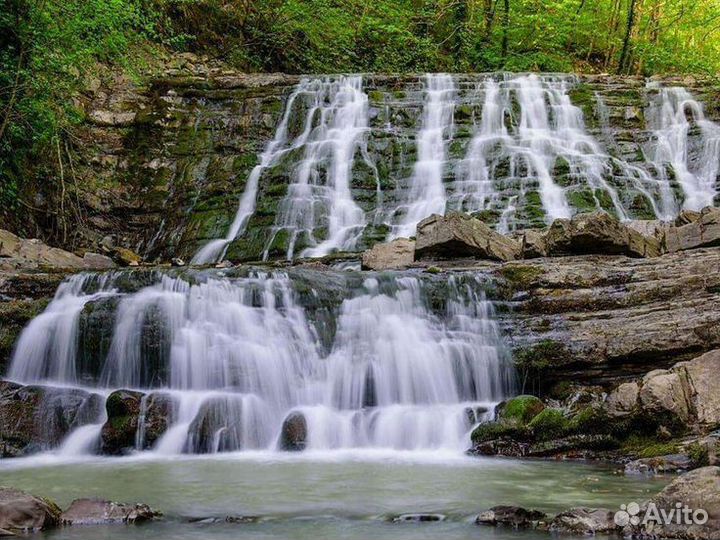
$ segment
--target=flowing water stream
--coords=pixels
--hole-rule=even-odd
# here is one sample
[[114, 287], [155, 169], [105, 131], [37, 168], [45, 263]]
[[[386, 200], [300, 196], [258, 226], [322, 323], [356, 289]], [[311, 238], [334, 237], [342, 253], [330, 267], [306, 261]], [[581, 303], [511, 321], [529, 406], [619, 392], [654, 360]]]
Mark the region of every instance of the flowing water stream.
[[[0, 462], [0, 473], [5, 483], [52, 497], [64, 507], [77, 496], [97, 496], [126, 501], [142, 501], [165, 511], [165, 522], [135, 527], [71, 527], [41, 535], [52, 539], [228, 539], [235, 538], [299, 539], [336, 538], [358, 540], [370, 538], [414, 539], [547, 538], [546, 533], [479, 527], [471, 522], [479, 511], [498, 504], [516, 504], [553, 513], [575, 506], [618, 508], [620, 504], [644, 500], [661, 489], [669, 478], [628, 477], [613, 474], [611, 469], [574, 463], [467, 458], [444, 452], [422, 453], [350, 452], [314, 453], [298, 456], [259, 454], [230, 454], [209, 458], [186, 457], [168, 460], [132, 458], [112, 459], [84, 458], [82, 462], [43, 458]], [[444, 515], [445, 521], [425, 523], [394, 523], [388, 520], [400, 514], [421, 512]], [[225, 523], [225, 516], [256, 516], [258, 520], [247, 523]], [[202, 522], [188, 523], [189, 518], [206, 518]]]
[[672, 220], [682, 208], [698, 210], [717, 201], [720, 164], [720, 126], [706, 117], [701, 103], [682, 87], [661, 87], [654, 81], [644, 89], [645, 110], [638, 112], [627, 106], [622, 114], [641, 117], [644, 131], [631, 151], [623, 129], [610, 129], [611, 113], [602, 95], [590, 93], [578, 77], [558, 74], [502, 74], [470, 75], [426, 74], [417, 81], [395, 82], [392, 92], [361, 76], [334, 76], [303, 79], [288, 96], [273, 139], [266, 147], [248, 178], [235, 217], [225, 238], [209, 242], [196, 255], [193, 262], [206, 263], [222, 259], [228, 246], [243, 233], [254, 213], [261, 183], [284, 178], [272, 189], [284, 191], [277, 203], [264, 206], [263, 213], [272, 212], [274, 223], [263, 237], [262, 257], [320, 257], [336, 251], [352, 251], [368, 247], [367, 233], [380, 240], [414, 236], [417, 223], [432, 214], [455, 209], [477, 214], [503, 232], [526, 226], [540, 226], [581, 211], [606, 210], [622, 220], [650, 218]]
[[[220, 271], [179, 275], [147, 272], [75, 275], [62, 285], [46, 311], [31, 322], [20, 337], [8, 377], [15, 382], [77, 388], [88, 393], [87, 400], [105, 400], [113, 390], [130, 389], [142, 394], [135, 449], [160, 454], [201, 453], [243, 450], [277, 451], [285, 419], [300, 417], [308, 437], [302, 442], [310, 450], [361, 448], [462, 450], [469, 446], [468, 430], [491, 412], [493, 404], [514, 391], [514, 377], [480, 276], [460, 274], [437, 281], [418, 274], [372, 274], [302, 271], [289, 274], [252, 271], [240, 278]], [[78, 423], [58, 450], [64, 455], [90, 453], [97, 446], [104, 417], [100, 406], [97, 416]], [[167, 429], [158, 440], [148, 444], [144, 432], [153, 401], [168, 401]], [[100, 326], [90, 324], [100, 314]], [[106, 347], [96, 346], [104, 336]]]

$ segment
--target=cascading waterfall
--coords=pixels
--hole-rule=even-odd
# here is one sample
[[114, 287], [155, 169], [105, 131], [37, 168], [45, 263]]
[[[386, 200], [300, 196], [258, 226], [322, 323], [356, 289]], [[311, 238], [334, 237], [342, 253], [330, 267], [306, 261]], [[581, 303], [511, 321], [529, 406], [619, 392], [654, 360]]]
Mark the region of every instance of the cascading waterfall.
[[288, 124], [294, 104], [305, 90], [305, 86], [301, 83], [289, 97], [284, 112], [273, 139], [259, 156], [259, 163], [252, 170], [247, 179], [244, 191], [240, 199], [237, 212], [225, 238], [211, 241], [201, 248], [194, 256], [191, 261], [192, 264], [205, 264], [217, 262], [223, 258], [228, 245], [244, 231], [250, 218], [255, 210], [260, 178], [264, 170], [278, 162], [284, 155], [303, 144], [309, 133], [304, 132], [287, 147]]
[[335, 250], [352, 250], [365, 227], [365, 214], [352, 198], [350, 183], [356, 153], [360, 152], [367, 164], [372, 164], [365, 147], [368, 130], [368, 98], [362, 89], [362, 76], [342, 76], [337, 78], [305, 80], [300, 85], [300, 89], [311, 102], [306, 119], [304, 133], [294, 145], [304, 147], [303, 156], [295, 166], [287, 193], [279, 206], [275, 225], [263, 258], [267, 258], [267, 250], [277, 235], [282, 232], [289, 235], [287, 259], [293, 258], [298, 240], [307, 246], [300, 256], [312, 257], [323, 256]]
[[[152, 284], [126, 292], [133, 274], [79, 275], [64, 283], [49, 308], [24, 330], [9, 375], [18, 382], [77, 387], [104, 401], [114, 389], [130, 389], [143, 394], [133, 447], [164, 454], [277, 449], [284, 420], [290, 415], [302, 415], [307, 427], [307, 448], [318, 450], [345, 448], [438, 449], [462, 450], [467, 447], [469, 430], [496, 402], [513, 391], [514, 373], [504, 354], [491, 303], [486, 300], [479, 277], [460, 274], [438, 283], [415, 275], [378, 276], [349, 273], [296, 276], [255, 272], [246, 277], [229, 277], [223, 274], [195, 274], [189, 279], [165, 274], [142, 277]], [[105, 355], [95, 358], [93, 367], [79, 357], [77, 344], [88, 314], [105, 308], [112, 312], [112, 340]], [[62, 453], [84, 454], [96, 450], [105, 415], [94, 414], [77, 424], [60, 447]], [[164, 403], [167, 429], [150, 443], [147, 436], [159, 403]], [[326, 281], [349, 280], [338, 297], [336, 289], [325, 289]], [[50, 354], [59, 339], [68, 344], [60, 354]], [[330, 321], [320, 313], [332, 313]]]
[[[237, 213], [225, 239], [212, 240], [195, 255], [193, 263], [220, 261], [233, 240], [242, 236], [251, 221], [258, 197], [263, 198], [263, 211], [248, 240], [248, 257], [319, 257], [338, 250], [360, 250], [377, 239], [414, 235], [417, 223], [431, 214], [453, 209], [479, 214], [503, 233], [524, 226], [538, 226], [580, 211], [605, 210], [623, 220], [656, 218], [671, 221], [682, 207], [699, 209], [717, 199], [720, 162], [720, 127], [706, 118], [700, 105], [684, 88], [661, 88], [646, 113], [653, 136], [644, 149], [618, 137], [610, 123], [618, 120], [618, 105], [614, 102], [612, 116], [600, 89], [591, 94], [589, 105], [599, 126], [585, 127], [586, 120], [573, 91], [587, 101], [585, 82], [576, 76], [551, 74], [543, 75], [488, 74], [480, 76], [429, 74], [419, 81], [396, 81], [392, 87], [380, 77], [336, 76], [303, 79], [289, 95], [274, 136], [247, 180]], [[273, 225], [264, 224], [269, 209], [274, 209]], [[285, 188], [285, 196], [272, 199]]]
[[[594, 138], [585, 131], [582, 110], [571, 103], [568, 93], [568, 81], [564, 78], [541, 78], [534, 75], [507, 78], [499, 82], [489, 78], [482, 83], [484, 98], [480, 125], [469, 146], [467, 154], [458, 165], [457, 176], [449, 206], [469, 212], [475, 212], [494, 207], [503, 211], [498, 228], [505, 231], [510, 228], [509, 217], [513, 215], [518, 197], [525, 197], [526, 189], [536, 183], [547, 221], [570, 217], [571, 210], [563, 189], [553, 179], [555, 166], [559, 163], [566, 164], [572, 177], [583, 179], [592, 190], [595, 204], [598, 209], [603, 208], [596, 190], [607, 194], [618, 217], [626, 220], [627, 215], [616, 191], [606, 180], [610, 170], [608, 157]], [[520, 193], [506, 197], [504, 207], [499, 194], [519, 176], [521, 186]], [[513, 102], [518, 104], [520, 115], [519, 122], [513, 118]], [[508, 170], [505, 178], [498, 178], [498, 170], [504, 163]]]
[[[655, 142], [649, 158], [655, 166], [660, 181], [666, 186], [666, 198], [665, 207], [676, 213], [676, 207], [670, 191], [672, 174], [684, 196], [682, 208], [699, 211], [704, 207], [713, 205], [718, 192], [717, 180], [720, 167], [720, 125], [706, 119], [701, 104], [693, 98], [689, 92], [682, 87], [661, 88], [658, 98], [649, 107], [648, 115], [650, 127], [653, 131]], [[696, 125], [702, 140], [702, 148], [693, 148], [690, 136], [691, 131]], [[656, 85], [650, 84], [649, 88], [653, 89]]]
[[452, 76], [445, 74], [428, 74], [425, 78], [425, 100], [421, 128], [417, 136], [417, 160], [415, 164], [405, 205], [397, 209], [392, 213], [401, 215], [401, 222], [392, 228], [390, 238], [414, 236], [417, 224], [423, 219], [433, 214], [445, 214], [446, 195], [443, 183], [443, 174], [447, 159], [446, 152], [447, 141], [451, 134], [453, 123], [453, 113], [455, 102], [455, 86]]

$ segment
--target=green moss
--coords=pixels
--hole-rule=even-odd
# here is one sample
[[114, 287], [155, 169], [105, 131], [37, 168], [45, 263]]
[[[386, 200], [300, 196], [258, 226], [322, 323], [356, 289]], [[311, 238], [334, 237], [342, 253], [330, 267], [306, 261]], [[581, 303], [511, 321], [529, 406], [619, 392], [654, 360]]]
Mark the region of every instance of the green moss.
[[589, 127], [596, 127], [597, 122], [596, 122], [594, 106], [595, 106], [595, 96], [594, 92], [590, 86], [586, 84], [579, 84], [568, 92], [571, 102], [576, 106], [582, 109], [585, 123]]
[[591, 191], [583, 189], [584, 190], [579, 190], [571, 191], [568, 195], [568, 200], [571, 206], [579, 211], [579, 213], [591, 212], [597, 209], [597, 203], [593, 194]]
[[553, 408], [545, 408], [530, 421], [528, 425], [537, 439], [541, 441], [560, 438], [565, 435], [568, 430], [569, 423], [564, 413], [561, 409]]
[[531, 368], [537, 370], [541, 370], [553, 365], [560, 365], [570, 362], [572, 358], [564, 343], [546, 339], [528, 348], [516, 350], [514, 356], [516, 365], [520, 368]]
[[603, 409], [599, 407], [587, 406], [576, 413], [570, 420], [568, 427], [569, 431], [576, 434], [610, 434], [612, 424]]
[[675, 442], [658, 442], [655, 438], [636, 434], [631, 434], [624, 442], [622, 446], [622, 453], [630, 455], [635, 455], [641, 458], [648, 458], [677, 453], [678, 451], [678, 444]]
[[472, 442], [476, 444], [502, 438], [510, 438], [514, 440], [524, 440], [528, 438], [529, 434], [525, 427], [505, 422], [487, 422], [479, 425], [472, 431], [471, 438]]
[[694, 467], [703, 467], [709, 465], [709, 454], [708, 449], [705, 445], [696, 442], [689, 445], [686, 449], [687, 454], [693, 463]]
[[487, 209], [479, 212], [473, 213], [472, 216], [482, 221], [488, 225], [492, 226], [496, 225], [499, 221], [501, 216], [501, 212], [497, 210], [493, 209]]
[[630, 207], [633, 217], [637, 219], [656, 219], [651, 202], [642, 194], [638, 193], [633, 199]]
[[544, 274], [544, 270], [538, 266], [521, 264], [505, 264], [499, 271], [502, 277], [509, 282], [510, 286], [515, 290], [525, 290], [529, 288], [536, 282], [538, 278]]
[[504, 403], [501, 408], [499, 414], [499, 419], [503, 422], [519, 425], [526, 425], [542, 411], [546, 407], [538, 397], [530, 395], [522, 395], [513, 398]]

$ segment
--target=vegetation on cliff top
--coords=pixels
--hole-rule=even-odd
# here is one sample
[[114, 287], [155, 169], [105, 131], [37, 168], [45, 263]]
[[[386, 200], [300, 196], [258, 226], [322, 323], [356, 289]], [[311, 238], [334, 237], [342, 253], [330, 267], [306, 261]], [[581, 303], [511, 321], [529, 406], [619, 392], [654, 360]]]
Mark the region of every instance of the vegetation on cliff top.
[[99, 64], [123, 66], [129, 72], [167, 51], [188, 51], [216, 57], [237, 68], [252, 71], [318, 72], [369, 71], [487, 71], [491, 70], [596, 71], [641, 74], [664, 72], [698, 72], [715, 75], [720, 67], [720, 4], [715, 0], [425, 0], [229, 0], [0, 0], [0, 205], [5, 213], [33, 205], [22, 196], [29, 179], [64, 190], [64, 171], [71, 167], [72, 127], [84, 119], [75, 97]]

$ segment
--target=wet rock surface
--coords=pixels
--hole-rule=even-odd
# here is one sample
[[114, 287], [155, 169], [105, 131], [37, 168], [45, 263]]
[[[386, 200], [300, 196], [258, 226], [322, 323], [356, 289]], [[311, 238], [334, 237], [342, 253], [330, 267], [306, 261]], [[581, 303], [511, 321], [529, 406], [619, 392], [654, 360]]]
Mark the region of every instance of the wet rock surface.
[[520, 257], [520, 243], [496, 232], [481, 221], [464, 214], [453, 212], [445, 216], [433, 215], [421, 221], [417, 227], [417, 236], [415, 244], [415, 259], [449, 259], [476, 258], [503, 261], [514, 260]]
[[0, 457], [16, 457], [57, 447], [68, 433], [74, 428], [97, 420], [100, 414], [101, 401], [98, 395], [78, 389], [31, 385], [25, 386], [6, 381], [0, 381]]
[[68, 508], [60, 515], [60, 520], [63, 525], [90, 525], [113, 524], [131, 524], [154, 520], [160, 518], [162, 514], [152, 509], [146, 504], [129, 504], [113, 502], [108, 500], [84, 498], [74, 500]]
[[283, 423], [280, 438], [280, 449], [286, 451], [300, 451], [304, 450], [307, 444], [307, 421], [302, 413], [296, 412], [290, 414]]
[[14, 533], [31, 532], [50, 529], [58, 525], [60, 521], [60, 509], [51, 501], [37, 497], [20, 490], [0, 486], [0, 530], [5, 530]]
[[504, 526], [509, 526], [518, 529], [532, 528], [537, 527], [539, 522], [547, 517], [545, 513], [535, 510], [514, 506], [495, 506], [488, 510], [481, 512], [476, 518], [475, 523], [479, 525]]

